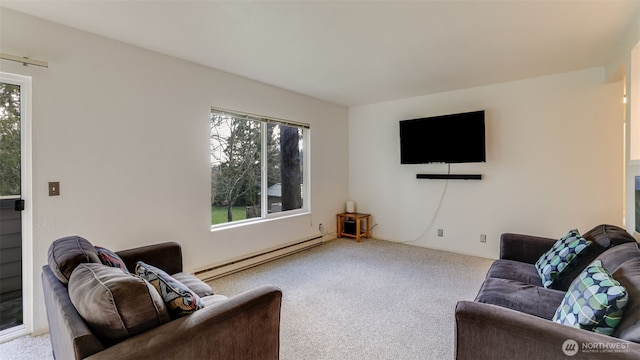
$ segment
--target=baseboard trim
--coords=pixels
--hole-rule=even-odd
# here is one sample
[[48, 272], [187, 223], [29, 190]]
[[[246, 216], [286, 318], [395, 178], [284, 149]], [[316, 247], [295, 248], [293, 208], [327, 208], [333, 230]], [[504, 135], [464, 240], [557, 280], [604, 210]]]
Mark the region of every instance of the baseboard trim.
[[204, 281], [208, 281], [250, 268], [268, 262], [302, 251], [318, 246], [323, 244], [326, 240], [322, 235], [278, 247], [251, 255], [203, 268], [194, 272], [195, 276]]

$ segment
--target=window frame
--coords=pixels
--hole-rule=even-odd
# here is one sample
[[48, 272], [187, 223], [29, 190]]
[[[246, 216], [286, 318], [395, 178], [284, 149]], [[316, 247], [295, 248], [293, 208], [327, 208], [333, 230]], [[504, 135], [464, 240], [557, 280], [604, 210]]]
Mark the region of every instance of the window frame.
[[[311, 213], [311, 202], [310, 149], [311, 129], [310, 124], [261, 115], [253, 114], [241, 111], [226, 109], [212, 105], [210, 113], [210, 120], [214, 113], [224, 113], [234, 116], [242, 117], [248, 120], [259, 121], [261, 134], [260, 163], [261, 184], [260, 198], [261, 216], [253, 218], [237, 220], [216, 224], [211, 224], [211, 231], [262, 222], [302, 215]], [[268, 184], [268, 170], [267, 157], [268, 153], [267, 149], [268, 145], [267, 137], [268, 133], [267, 128], [269, 124], [283, 125], [302, 129], [302, 140], [303, 144], [302, 149], [302, 208], [276, 212], [268, 212], [268, 196], [267, 192]], [[209, 195], [211, 199], [211, 188]], [[212, 164], [210, 160], [210, 168]]]
[[630, 78], [628, 82], [629, 86], [625, 90], [625, 100], [627, 104], [626, 110], [627, 112], [627, 120], [629, 124], [628, 128], [629, 134], [629, 165], [640, 165], [640, 90], [640, 41], [631, 50], [629, 73]]

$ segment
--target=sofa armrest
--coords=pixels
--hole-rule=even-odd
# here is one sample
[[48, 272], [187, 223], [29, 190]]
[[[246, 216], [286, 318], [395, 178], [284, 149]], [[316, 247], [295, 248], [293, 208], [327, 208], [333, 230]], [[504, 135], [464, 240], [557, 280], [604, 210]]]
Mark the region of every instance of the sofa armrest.
[[500, 242], [500, 259], [510, 260], [534, 264], [546, 251], [550, 249], [557, 240], [555, 239], [529, 235], [509, 233], [505, 233], [501, 235]]
[[69, 297], [67, 287], [58, 280], [49, 266], [44, 264], [41, 276], [46, 310], [53, 353], [57, 359], [80, 359], [103, 350], [104, 346], [92, 332], [75, 308]]
[[574, 340], [577, 344], [578, 353], [570, 359], [637, 359], [637, 355], [640, 351], [640, 344], [635, 343], [604, 335], [559, 324], [552, 321], [513, 310], [493, 305], [468, 301], [459, 301], [456, 307], [455, 318], [455, 359], [459, 360], [470, 359], [493, 359], [497, 358], [508, 359], [562, 359], [566, 357], [563, 351], [563, 346], [567, 340]]
[[278, 360], [279, 354], [280, 312], [282, 295], [281, 290], [273, 286], [265, 286], [231, 297], [224, 301], [197, 311], [190, 315], [177, 319], [124, 341], [93, 355], [89, 359], [170, 359], [227, 359], [231, 360], [250, 359]]
[[183, 267], [181, 248], [179, 244], [175, 242], [167, 242], [134, 248], [116, 252], [123, 260], [129, 271], [134, 272], [136, 261], [142, 261], [150, 265], [154, 266], [163, 270], [169, 274], [173, 274], [181, 272]]

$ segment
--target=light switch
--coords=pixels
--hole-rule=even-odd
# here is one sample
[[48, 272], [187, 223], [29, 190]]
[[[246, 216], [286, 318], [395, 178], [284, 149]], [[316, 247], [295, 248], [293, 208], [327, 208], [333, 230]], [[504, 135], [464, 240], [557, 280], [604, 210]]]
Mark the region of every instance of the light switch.
[[60, 194], [60, 186], [59, 182], [49, 182], [49, 196], [59, 196]]

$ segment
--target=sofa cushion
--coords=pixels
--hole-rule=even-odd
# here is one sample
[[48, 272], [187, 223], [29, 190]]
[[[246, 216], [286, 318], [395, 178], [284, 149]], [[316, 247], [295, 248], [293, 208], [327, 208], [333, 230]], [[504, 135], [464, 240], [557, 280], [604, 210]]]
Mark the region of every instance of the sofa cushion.
[[607, 270], [603, 268], [601, 260], [596, 260], [587, 267], [574, 281], [568, 290], [561, 304], [558, 308], [552, 320], [559, 323], [607, 335], [612, 335], [615, 329], [622, 319], [623, 311], [628, 299], [627, 291]]
[[103, 264], [108, 266], [115, 267], [121, 269], [124, 273], [129, 273], [129, 272], [123, 260], [114, 252], [103, 247], [95, 246], [95, 248], [98, 254], [99, 258]]
[[485, 303], [500, 306], [547, 319], [551, 319], [564, 296], [565, 292], [524, 283], [512, 280], [495, 278], [487, 278], [482, 285], [475, 299], [476, 302]]
[[503, 259], [499, 259], [494, 261], [487, 274], [487, 278], [496, 278], [513, 280], [527, 284], [542, 286], [541, 278], [536, 268], [533, 264], [524, 263], [524, 262]]
[[[553, 284], [549, 287], [566, 291], [575, 278], [590, 264], [604, 252], [608, 249], [623, 244], [631, 242], [635, 243], [635, 240], [626, 230], [614, 225], [602, 224], [595, 227], [582, 235], [583, 238], [592, 242], [590, 246], [575, 259], [571, 266], [567, 268], [554, 279]], [[610, 271], [613, 270], [605, 264], [605, 268]]]
[[640, 249], [638, 243], [634, 242], [635, 243], [629, 243], [616, 246], [604, 252], [597, 258], [602, 261], [603, 267], [612, 273], [616, 271], [617, 268], [627, 261], [636, 258], [640, 258]]
[[202, 298], [208, 296], [215, 294], [213, 290], [210, 286], [199, 279], [192, 274], [183, 272], [178, 272], [180, 273], [172, 274], [171, 276], [186, 286], [191, 290], [197, 295]]
[[606, 249], [612, 246], [620, 245], [621, 244], [631, 242], [636, 243], [635, 239], [624, 229], [614, 225], [602, 224], [595, 227], [584, 234], [583, 237], [589, 241], [591, 241], [603, 248]]
[[178, 317], [189, 314], [203, 307], [201, 298], [186, 286], [162, 270], [138, 260], [135, 270], [137, 275], [150, 282], [161, 296], [167, 306], [170, 313], [173, 317]]
[[550, 287], [554, 281], [562, 271], [568, 268], [575, 259], [592, 243], [581, 237], [577, 229], [571, 230], [556, 242], [546, 253], [541, 256], [535, 264], [536, 269], [537, 269], [544, 287]]
[[622, 286], [624, 286], [628, 294], [628, 301], [624, 311], [624, 315], [613, 336], [629, 341], [640, 343], [640, 256], [627, 261], [617, 268], [613, 274], [614, 279], [618, 280]]
[[54, 274], [63, 284], [67, 284], [72, 273], [78, 264], [85, 263], [101, 263], [100, 259], [96, 250], [92, 244], [87, 240], [79, 236], [69, 236], [55, 240], [50, 246], [48, 250], [48, 263]]
[[203, 307], [207, 307], [214, 306], [217, 304], [222, 303], [228, 300], [228, 297], [227, 297], [223, 295], [210, 295], [200, 298], [202, 299]]
[[79, 313], [92, 330], [108, 344], [112, 344], [170, 321], [170, 317], [162, 299], [155, 289], [144, 279], [125, 273], [117, 268], [92, 263], [78, 265], [71, 275], [68, 285], [69, 295], [71, 301]]

